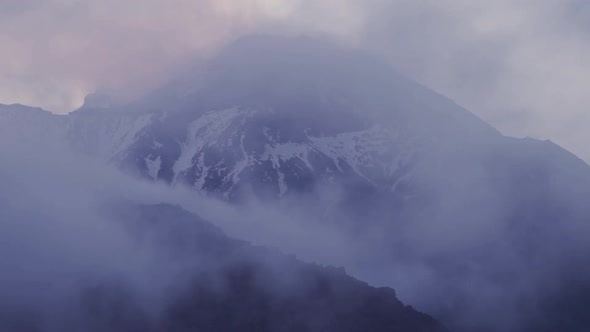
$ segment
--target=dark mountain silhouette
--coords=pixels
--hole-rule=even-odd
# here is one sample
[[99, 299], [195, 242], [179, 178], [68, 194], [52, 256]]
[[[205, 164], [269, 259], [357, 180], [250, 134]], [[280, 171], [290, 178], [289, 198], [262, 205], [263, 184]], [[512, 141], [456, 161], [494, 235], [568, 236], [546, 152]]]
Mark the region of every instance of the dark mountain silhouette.
[[155, 245], [159, 253], [168, 256], [170, 260], [186, 262], [185, 280], [169, 290], [155, 313], [146, 310], [141, 298], [122, 282], [101, 282], [84, 289], [79, 296], [79, 303], [69, 324], [72, 330], [99, 331], [267, 331], [447, 331], [444, 327], [429, 316], [401, 303], [392, 289], [372, 287], [345, 274], [342, 269], [302, 263], [293, 257], [261, 247], [255, 247], [245, 242], [229, 238], [219, 229], [178, 207], [163, 204], [150, 206], [136, 206], [119, 209], [115, 218], [122, 221], [133, 238], [143, 245]]

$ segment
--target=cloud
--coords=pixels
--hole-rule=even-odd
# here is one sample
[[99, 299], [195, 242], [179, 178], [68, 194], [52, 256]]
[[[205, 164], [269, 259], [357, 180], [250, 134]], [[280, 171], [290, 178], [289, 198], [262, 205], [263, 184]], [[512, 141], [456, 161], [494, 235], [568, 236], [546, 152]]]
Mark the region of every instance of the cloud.
[[330, 36], [382, 55], [401, 71], [457, 101], [510, 135], [553, 139], [589, 160], [590, 154], [584, 143], [589, 137], [585, 129], [590, 121], [586, 106], [590, 104], [590, 3], [579, 0], [530, 0], [479, 2], [464, 0], [362, 0], [198, 0], [94, 1], [66, 0], [0, 0], [0, 43], [3, 55], [0, 59], [0, 103], [18, 102], [42, 106], [56, 112], [66, 112], [79, 106], [86, 94], [97, 89], [107, 89], [128, 97], [136, 96], [164, 82], [196, 58], [207, 57], [227, 40], [252, 32], [278, 32]]
[[402, 71], [461, 103], [508, 134], [553, 139], [589, 159], [590, 152], [583, 147], [580, 130], [572, 133], [573, 124], [588, 120], [585, 109], [588, 102], [590, 44], [587, 24], [582, 24], [590, 11], [590, 5], [580, 1], [510, 1], [476, 2], [457, 0], [441, 1], [373, 1], [375, 11], [368, 16], [373, 17], [364, 31], [368, 46], [378, 48]]

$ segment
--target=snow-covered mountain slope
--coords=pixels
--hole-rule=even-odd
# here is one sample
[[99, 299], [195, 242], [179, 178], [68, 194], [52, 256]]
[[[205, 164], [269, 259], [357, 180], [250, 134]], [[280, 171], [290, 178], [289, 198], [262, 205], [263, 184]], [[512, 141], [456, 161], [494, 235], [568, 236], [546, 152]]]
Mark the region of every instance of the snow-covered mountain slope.
[[372, 188], [406, 196], [412, 192], [401, 192], [413, 175], [411, 170], [423, 151], [456, 151], [456, 146], [468, 142], [474, 146], [502, 137], [497, 131], [445, 98], [399, 75], [388, 66], [368, 56], [309, 39], [286, 39], [270, 37], [251, 37], [239, 41], [226, 48], [206, 69], [183, 78], [126, 107], [128, 112], [117, 112], [117, 106], [111, 109], [86, 107], [70, 115], [69, 137], [80, 148], [110, 161], [125, 169], [149, 179], [191, 186], [196, 190], [238, 200], [246, 196], [283, 197], [298, 193], [312, 192], [320, 185], [350, 186]]
[[204, 192], [218, 193], [229, 199], [245, 188], [256, 191], [260, 195], [277, 197], [312, 189], [317, 183], [356, 182], [395, 190], [396, 185], [408, 174], [413, 157], [414, 148], [410, 139], [395, 131], [383, 128], [376, 124], [365, 128], [325, 135], [315, 132], [304, 124], [296, 124], [278, 112], [252, 110], [236, 107], [204, 113], [193, 120], [187, 121], [185, 129], [168, 136], [156, 127], [169, 127], [166, 120], [145, 133], [126, 150], [127, 155], [119, 161], [124, 165], [133, 164], [145, 178], [164, 180], [174, 184], [182, 183]]
[[[130, 105], [115, 105], [105, 96], [89, 96], [82, 108], [66, 116], [42, 115], [41, 127], [51, 124], [55, 135], [66, 138], [77, 150], [100, 158], [147, 179], [187, 185], [197, 190], [230, 199], [240, 199], [245, 196], [280, 197], [314, 191], [318, 185], [360, 186], [408, 196], [412, 193], [400, 191], [413, 175], [412, 168], [424, 150], [452, 152], [456, 145], [469, 141], [472, 145], [502, 137], [494, 129], [450, 101], [397, 74], [386, 65], [373, 58], [310, 39], [287, 39], [271, 37], [249, 37], [230, 45], [205, 69], [182, 78]], [[20, 112], [23, 122], [33, 112], [28, 110]], [[24, 127], [37, 129], [37, 125], [30, 123]]]

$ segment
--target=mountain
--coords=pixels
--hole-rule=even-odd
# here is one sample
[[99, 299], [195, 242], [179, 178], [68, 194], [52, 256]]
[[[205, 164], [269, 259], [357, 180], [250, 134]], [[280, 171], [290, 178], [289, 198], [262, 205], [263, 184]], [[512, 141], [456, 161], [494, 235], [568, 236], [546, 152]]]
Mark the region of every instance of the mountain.
[[[221, 230], [196, 216], [172, 205], [140, 205], [118, 202], [108, 209], [109, 220], [117, 229], [122, 228], [132, 241], [128, 251], [119, 251], [120, 257], [141, 257], [142, 253], [150, 253], [150, 262], [156, 269], [142, 279], [151, 280], [147, 288], [132, 277], [101, 272], [67, 285], [66, 300], [51, 299], [51, 306], [41, 306], [54, 289], [51, 278], [46, 280], [46, 294], [35, 294], [36, 302], [23, 304], [30, 295], [28, 291], [21, 291], [23, 296], [11, 303], [0, 300], [0, 329], [4, 331], [154, 331], [368, 331], [448, 331], [431, 317], [402, 304], [392, 289], [372, 287], [345, 274], [344, 270], [299, 262], [295, 257], [227, 237]], [[5, 207], [0, 215], [6, 217], [8, 211], [17, 211], [17, 207]], [[141, 265], [142, 261], [127, 261], [128, 265]], [[33, 224], [32, 220], [24, 219], [20, 223]], [[8, 261], [4, 268], [13, 267], [13, 262]], [[69, 269], [66, 274], [76, 273], [77, 269]]]
[[[155, 243], [160, 247], [159, 252], [168, 255], [173, 260], [195, 260], [194, 273], [184, 287], [175, 287], [161, 315], [154, 322], [137, 315], [123, 316], [119, 313], [134, 312], [133, 297], [121, 302], [127, 294], [116, 287], [111, 288], [101, 285], [83, 292], [81, 310], [88, 315], [96, 331], [129, 331], [334, 331], [447, 331], [432, 318], [404, 305], [396, 299], [394, 290], [385, 288], [374, 288], [348, 276], [340, 269], [301, 263], [293, 257], [229, 238], [219, 229], [177, 207], [166, 205], [154, 205], [126, 209], [121, 216], [131, 235], [145, 242]], [[97, 328], [93, 320], [105, 325]]]
[[399, 296], [440, 319], [456, 331], [551, 331], [555, 330], [586, 331], [590, 325], [584, 307], [590, 297], [587, 286], [590, 275], [585, 263], [590, 253], [590, 207], [590, 167], [580, 159], [550, 141], [506, 137], [462, 107], [396, 72], [380, 59], [327, 42], [306, 38], [255, 36], [240, 39], [224, 48], [211, 62], [175, 80], [143, 98], [128, 104], [113, 104], [108, 97], [90, 98], [88, 104], [66, 116], [55, 116], [31, 109], [0, 111], [12, 117], [0, 124], [29, 123], [33, 117], [46, 132], [70, 143], [78, 151], [101, 158], [140, 178], [185, 187], [245, 207], [252, 202], [283, 209], [285, 214], [331, 227], [334, 233], [345, 233], [351, 247], [362, 249], [346, 259], [347, 270], [372, 284], [396, 285]]

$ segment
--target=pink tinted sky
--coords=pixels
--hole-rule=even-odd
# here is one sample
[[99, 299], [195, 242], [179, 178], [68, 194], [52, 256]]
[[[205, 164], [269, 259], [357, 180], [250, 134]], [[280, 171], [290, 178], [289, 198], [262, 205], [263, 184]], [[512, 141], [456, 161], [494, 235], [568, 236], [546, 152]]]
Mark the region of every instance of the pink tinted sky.
[[65, 113], [79, 106], [85, 95], [97, 89], [107, 89], [122, 98], [132, 98], [165, 81], [189, 62], [208, 56], [230, 39], [253, 32], [273, 32], [327, 36], [385, 57], [402, 72], [462, 104], [507, 134], [551, 139], [590, 161], [590, 148], [586, 147], [590, 136], [590, 2], [583, 0], [506, 0], [484, 1], [460, 0], [112, 0], [0, 0], [0, 103], [19, 103], [40, 106], [57, 113]]

